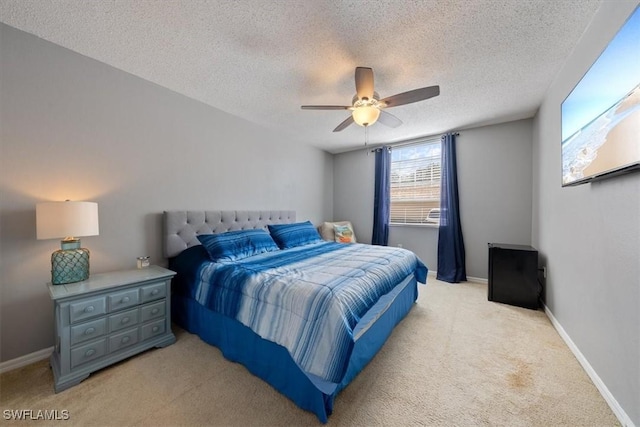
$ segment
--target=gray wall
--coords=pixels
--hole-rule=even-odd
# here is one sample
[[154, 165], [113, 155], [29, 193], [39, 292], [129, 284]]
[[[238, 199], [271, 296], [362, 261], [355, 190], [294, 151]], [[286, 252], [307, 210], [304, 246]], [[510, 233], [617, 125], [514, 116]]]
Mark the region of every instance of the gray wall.
[[[487, 242], [522, 244], [531, 244], [532, 172], [532, 120], [528, 119], [460, 131], [457, 141], [457, 153], [461, 218], [466, 250], [466, 264], [468, 276], [487, 279]], [[352, 221], [359, 240], [370, 243], [373, 219], [372, 215], [374, 184], [374, 154], [367, 156], [367, 149], [336, 155], [334, 161], [334, 215], [336, 220], [348, 219]], [[389, 244], [393, 246], [400, 244], [418, 254], [431, 270], [437, 270], [437, 250], [438, 228], [426, 226], [390, 226]]]
[[52, 306], [45, 284], [50, 278], [50, 254], [60, 246], [57, 240], [37, 241], [35, 233], [35, 203], [42, 201], [71, 199], [93, 201], [99, 204], [100, 236], [82, 238], [83, 245], [91, 250], [91, 272], [98, 272], [135, 267], [135, 256], [150, 255], [154, 263], [165, 263], [161, 256], [161, 211], [168, 209], [295, 209], [299, 219], [309, 219], [316, 223], [331, 218], [333, 211], [333, 160], [331, 155], [307, 146], [108, 66], [7, 26], [0, 23], [0, 118], [1, 122], [0, 175], [0, 270], [1, 308], [0, 312], [1, 360], [6, 361], [53, 345], [53, 321]]
[[611, 39], [639, 2], [603, 2], [586, 32], [549, 89], [534, 122], [534, 192], [533, 241], [547, 261], [546, 303], [553, 315], [635, 425], [640, 425], [640, 173], [620, 177], [575, 187], [561, 188], [560, 132], [560, 107], [561, 103]]

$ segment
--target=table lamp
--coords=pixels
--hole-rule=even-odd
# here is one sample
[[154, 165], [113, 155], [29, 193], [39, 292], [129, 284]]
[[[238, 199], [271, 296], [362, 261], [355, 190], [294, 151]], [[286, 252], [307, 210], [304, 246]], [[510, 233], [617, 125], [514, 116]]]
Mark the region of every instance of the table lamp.
[[97, 203], [91, 202], [66, 201], [62, 202], [45, 202], [36, 204], [36, 224], [38, 240], [61, 238], [61, 249], [54, 252], [51, 257], [51, 284], [56, 285], [71, 283], [86, 280], [89, 276], [89, 250], [81, 247], [79, 236], [91, 236], [99, 234], [98, 213]]

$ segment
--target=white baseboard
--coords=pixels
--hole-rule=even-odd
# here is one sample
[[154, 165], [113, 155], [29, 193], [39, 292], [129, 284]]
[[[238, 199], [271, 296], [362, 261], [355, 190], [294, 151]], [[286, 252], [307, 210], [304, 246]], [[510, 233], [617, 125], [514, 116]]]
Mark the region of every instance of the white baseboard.
[[53, 351], [54, 347], [49, 347], [17, 358], [0, 363], [0, 373], [7, 372], [48, 358]]
[[488, 284], [488, 279], [470, 276], [467, 276], [467, 281], [477, 283], [484, 284]]
[[544, 309], [545, 313], [558, 333], [565, 342], [574, 355], [595, 385], [621, 424], [626, 427], [635, 427], [635, 425], [620, 405], [585, 357], [580, 351], [546, 305], [544, 305]]
[[[467, 276], [467, 281], [470, 282], [478, 283], [483, 284], [488, 284], [488, 279], [481, 278], [477, 277]], [[428, 272], [428, 276], [431, 277], [436, 278], [437, 276], [437, 271], [433, 270], [429, 270]]]

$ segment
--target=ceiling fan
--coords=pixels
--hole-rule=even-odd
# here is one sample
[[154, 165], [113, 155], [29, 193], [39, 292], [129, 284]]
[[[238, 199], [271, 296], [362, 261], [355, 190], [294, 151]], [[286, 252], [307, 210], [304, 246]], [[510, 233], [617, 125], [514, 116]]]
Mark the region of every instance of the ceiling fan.
[[374, 91], [374, 80], [372, 68], [362, 67], [356, 67], [355, 74], [356, 93], [353, 98], [351, 106], [325, 105], [302, 105], [301, 109], [320, 110], [351, 110], [352, 114], [335, 128], [333, 132], [341, 131], [353, 123], [367, 127], [378, 121], [387, 126], [395, 128], [403, 124], [400, 119], [383, 109], [421, 101], [437, 96], [441, 93], [438, 85], [430, 86], [405, 92], [380, 99], [378, 93]]

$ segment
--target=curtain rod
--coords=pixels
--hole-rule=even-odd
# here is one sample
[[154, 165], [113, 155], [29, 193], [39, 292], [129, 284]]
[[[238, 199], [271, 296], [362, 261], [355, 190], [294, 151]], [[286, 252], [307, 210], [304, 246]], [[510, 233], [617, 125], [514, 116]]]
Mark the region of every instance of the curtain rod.
[[[370, 150], [370, 152], [374, 152], [381, 148], [382, 146], [387, 145], [391, 148], [404, 146], [411, 145], [423, 142], [432, 141], [436, 141], [442, 137], [430, 136], [428, 137], [420, 137], [396, 143], [386, 144], [377, 147]], [[458, 131], [452, 134], [458, 136], [460, 135]]]

